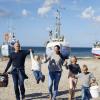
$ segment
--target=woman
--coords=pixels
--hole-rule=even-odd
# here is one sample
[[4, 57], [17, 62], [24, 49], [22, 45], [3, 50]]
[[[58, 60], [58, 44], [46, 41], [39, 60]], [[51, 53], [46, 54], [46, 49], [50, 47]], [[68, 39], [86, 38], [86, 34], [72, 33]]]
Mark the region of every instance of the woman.
[[[62, 69], [63, 61], [65, 66], [67, 64], [66, 59], [64, 63], [64, 60], [60, 52], [60, 46], [56, 45], [54, 48], [54, 52], [52, 53], [50, 57], [46, 58], [48, 57], [45, 57], [47, 63], [48, 60], [49, 62], [48, 68], [49, 72], [49, 86], [50, 100], [56, 100], [56, 95], [57, 97], [59, 82], [61, 77], [62, 71]], [[53, 89], [54, 86], [54, 91]]]
[[77, 85], [77, 78], [76, 80], [75, 75], [78, 75], [76, 74], [81, 73], [81, 70], [79, 64], [77, 64], [77, 59], [74, 55], [72, 58], [71, 56], [70, 62], [71, 60], [71, 64], [68, 65], [67, 68], [69, 71], [68, 77], [69, 81], [69, 100], [72, 100], [73, 96], [74, 98], [76, 83]]

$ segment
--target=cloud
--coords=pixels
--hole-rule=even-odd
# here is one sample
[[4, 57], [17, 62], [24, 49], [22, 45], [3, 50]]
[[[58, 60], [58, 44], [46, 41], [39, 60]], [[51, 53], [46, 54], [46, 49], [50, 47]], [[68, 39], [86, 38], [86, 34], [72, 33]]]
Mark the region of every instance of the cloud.
[[43, 7], [38, 8], [38, 14], [43, 16], [44, 15], [49, 12], [52, 8], [52, 7], [54, 4], [58, 4], [59, 0], [45, 0], [45, 1], [42, 6]]
[[100, 22], [100, 15], [98, 16], [94, 16], [93, 19], [94, 20], [97, 22]]
[[0, 17], [6, 17], [10, 16], [10, 12], [8, 12], [8, 11], [4, 9], [0, 9]]
[[100, 15], [95, 15], [95, 11], [96, 12], [91, 6], [87, 8], [82, 12], [81, 17], [82, 18], [87, 19], [91, 19], [91, 20], [96, 22], [100, 22]]
[[92, 18], [94, 16], [94, 12], [95, 12], [93, 8], [91, 6], [87, 8], [82, 12], [82, 18], [86, 18], [87, 19], [88, 18]]
[[28, 10], [24, 9], [22, 11], [22, 16], [29, 16], [30, 14], [30, 12]]

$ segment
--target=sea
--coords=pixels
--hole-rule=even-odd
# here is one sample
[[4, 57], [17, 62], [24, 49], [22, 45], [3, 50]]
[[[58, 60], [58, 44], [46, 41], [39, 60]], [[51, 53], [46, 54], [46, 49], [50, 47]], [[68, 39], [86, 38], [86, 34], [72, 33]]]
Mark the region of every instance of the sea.
[[[70, 57], [71, 56], [75, 56], [79, 58], [88, 58], [92, 57], [91, 49], [93, 48], [85, 47], [71, 47]], [[25, 46], [20, 48], [23, 50], [27, 50], [31, 48], [33, 51], [34, 49], [34, 53], [37, 54], [44, 55], [46, 50], [46, 48], [44, 47], [28, 47], [30, 46], [26, 47]], [[1, 53], [0, 55], [1, 57]]]
[[[91, 52], [91, 49], [93, 48], [85, 47], [71, 47], [70, 57], [71, 56], [75, 56], [81, 58], [88, 58], [93, 56]], [[35, 54], [40, 54], [41, 55], [45, 54], [46, 48], [44, 47], [22, 47], [22, 49], [26, 50], [30, 48], [32, 48], [33, 49]]]

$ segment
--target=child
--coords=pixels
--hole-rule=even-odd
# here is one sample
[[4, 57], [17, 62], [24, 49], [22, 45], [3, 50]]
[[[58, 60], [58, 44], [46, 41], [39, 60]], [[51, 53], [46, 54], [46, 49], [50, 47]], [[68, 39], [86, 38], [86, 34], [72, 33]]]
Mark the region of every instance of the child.
[[69, 100], [73, 100], [71, 99], [74, 98], [76, 85], [77, 85], [77, 78], [76, 80], [75, 75], [78, 75], [76, 74], [81, 73], [81, 70], [79, 64], [77, 64], [77, 59], [75, 56], [71, 57], [70, 61], [72, 63], [66, 66], [68, 67], [66, 67], [69, 71], [68, 75], [69, 83]]
[[90, 72], [88, 72], [88, 68], [87, 65], [83, 65], [82, 69], [82, 73], [79, 74], [74, 77], [79, 78], [81, 79], [81, 83], [82, 89], [81, 88], [82, 94], [82, 100], [90, 100], [91, 96], [90, 91], [90, 85], [91, 81], [94, 77], [92, 73]]
[[42, 65], [41, 59], [39, 55], [35, 55], [33, 59], [33, 56], [31, 51], [30, 50], [30, 54], [32, 62], [32, 67], [33, 75], [34, 75], [38, 85], [41, 79], [42, 82], [46, 81], [45, 80], [45, 76], [42, 74], [41, 69], [41, 63]]

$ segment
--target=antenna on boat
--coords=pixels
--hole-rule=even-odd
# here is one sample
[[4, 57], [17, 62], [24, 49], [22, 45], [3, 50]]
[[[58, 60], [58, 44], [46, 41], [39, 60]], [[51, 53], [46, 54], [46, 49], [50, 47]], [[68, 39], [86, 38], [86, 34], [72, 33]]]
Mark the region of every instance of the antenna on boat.
[[60, 37], [60, 30], [61, 32], [60, 27], [61, 26], [60, 19], [60, 11], [57, 9], [56, 22], [56, 37]]

